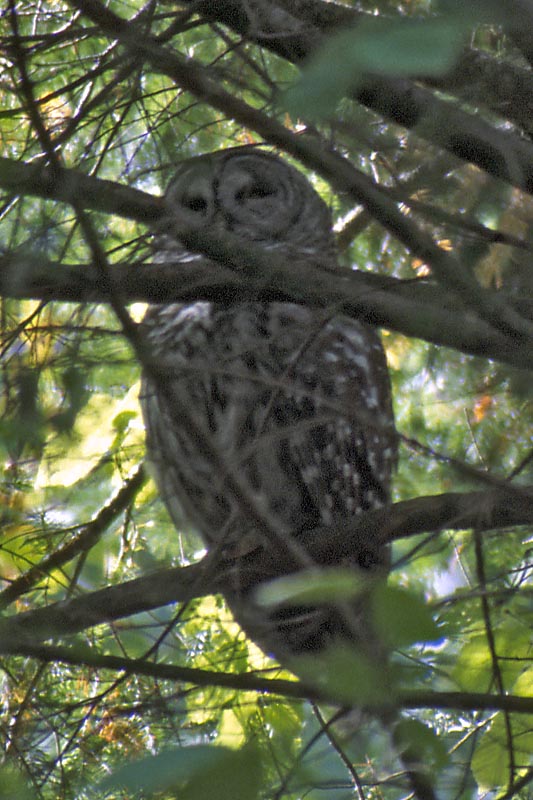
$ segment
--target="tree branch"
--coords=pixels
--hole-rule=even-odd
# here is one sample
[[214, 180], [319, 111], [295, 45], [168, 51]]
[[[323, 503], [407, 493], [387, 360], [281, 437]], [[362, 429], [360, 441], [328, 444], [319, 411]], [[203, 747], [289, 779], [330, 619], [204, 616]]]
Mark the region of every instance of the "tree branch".
[[[530, 525], [533, 521], [533, 487], [510, 487], [467, 493], [454, 493], [418, 498], [366, 513], [331, 530], [324, 537], [322, 528], [307, 532], [306, 549], [318, 565], [337, 564], [368, 542], [375, 541], [377, 545], [430, 531], [459, 530], [475, 527], [480, 531], [519, 525]], [[195, 565], [168, 569], [67, 601], [50, 605], [46, 607], [0, 619], [0, 653], [13, 652], [21, 645], [73, 634], [85, 629], [177, 602], [186, 602], [194, 598], [224, 591], [227, 580], [231, 583], [234, 562], [214, 563], [209, 555]], [[256, 557], [247, 560], [245, 573], [252, 586], [257, 582], [257, 576], [280, 575], [279, 556], [274, 552], [260, 552]], [[286, 575], [301, 567], [288, 557], [284, 562]]]
[[146, 482], [147, 478], [143, 467], [141, 465], [111, 500], [103, 507], [95, 518], [81, 528], [77, 535], [64, 546], [59, 548], [29, 569], [22, 575], [11, 582], [7, 588], [0, 592], [0, 610], [4, 609], [20, 596], [26, 593], [45, 576], [51, 571], [59, 568], [77, 556], [86, 552], [96, 544], [110, 524], [132, 504], [137, 494]]
[[[56, 646], [42, 646], [27, 644], [21, 647], [21, 653], [47, 663], [64, 663], [146, 676], [200, 686], [217, 686], [234, 690], [249, 691], [338, 704], [336, 693], [306, 685], [299, 681], [267, 678], [248, 673], [242, 674], [226, 673], [152, 662], [109, 655], [102, 655], [86, 649], [67, 648]], [[437, 692], [413, 691], [398, 693], [394, 699], [396, 707], [406, 709], [441, 709], [471, 711], [502, 711], [525, 714], [533, 714], [533, 698], [519, 695], [491, 695], [487, 693], [465, 692]], [[369, 713], [382, 711], [381, 707], [366, 703], [360, 707]]]
[[[135, 263], [113, 266], [113, 283], [122, 298], [127, 302], [143, 301], [155, 303], [237, 300], [246, 301], [290, 301], [323, 307], [330, 307], [380, 326], [472, 355], [490, 358], [524, 369], [533, 367], [531, 347], [499, 332], [460, 303], [454, 294], [425, 281], [406, 281], [340, 268], [327, 270], [312, 262], [284, 264], [252, 249], [243, 251], [242, 247], [224, 250], [226, 265], [232, 260], [240, 265], [238, 273], [209, 259], [199, 259], [182, 264], [159, 264]], [[80, 302], [110, 302], [96, 271], [91, 265], [62, 265], [49, 262], [31, 253], [0, 256], [0, 294], [7, 297]], [[528, 318], [533, 319], [533, 308], [526, 298], [515, 305]]]
[[163, 210], [163, 200], [136, 189], [109, 181], [88, 176], [78, 170], [47, 166], [41, 161], [30, 164], [0, 157], [0, 187], [13, 195], [27, 195], [40, 197], [47, 200], [58, 201], [81, 207], [153, 224], [161, 217]]
[[201, 582], [207, 564], [205, 559], [195, 565], [162, 570], [116, 586], [111, 586], [71, 600], [56, 603], [31, 611], [0, 619], [0, 652], [15, 652], [19, 645], [70, 635], [94, 626], [110, 622], [167, 605], [174, 602], [184, 602], [213, 593], [218, 588], [211, 578], [208, 587]]

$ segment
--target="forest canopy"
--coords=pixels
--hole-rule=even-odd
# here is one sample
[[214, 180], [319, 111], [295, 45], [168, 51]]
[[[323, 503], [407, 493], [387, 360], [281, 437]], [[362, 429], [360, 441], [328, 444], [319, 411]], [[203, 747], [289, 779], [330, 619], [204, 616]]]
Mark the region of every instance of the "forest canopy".
[[[8, 1], [0, 11], [0, 726], [4, 743], [0, 774], [0, 798], [216, 798], [233, 800], [319, 798], [450, 799], [532, 797], [533, 704], [531, 528], [533, 524], [532, 382], [533, 352], [533, 1], [384, 0], [336, 3], [325, 0], [51, 0], [42, 3]], [[373, 612], [390, 657], [386, 670], [373, 670], [349, 647], [327, 651], [295, 672], [263, 654], [234, 621], [220, 594], [224, 575], [209, 568], [202, 541], [186, 522], [175, 529], [146, 466], [144, 430], [138, 397], [143, 349], [137, 324], [149, 303], [229, 300], [287, 301], [335, 310], [380, 328], [392, 382], [399, 451], [392, 505], [371, 511], [332, 532], [327, 544], [348, 555], [363, 536], [393, 543], [391, 576], [373, 595]], [[259, 249], [243, 251], [218, 237], [183, 230], [180, 240], [196, 259], [172, 266], [154, 257], [154, 232], [163, 215], [163, 194], [179, 163], [199, 155], [252, 144], [279, 155], [306, 175], [332, 212], [340, 266], [274, 260]], [[351, 575], [329, 563], [319, 530], [311, 544], [315, 569], [272, 583], [263, 594], [265, 604], [302, 596], [342, 602], [355, 591]]]

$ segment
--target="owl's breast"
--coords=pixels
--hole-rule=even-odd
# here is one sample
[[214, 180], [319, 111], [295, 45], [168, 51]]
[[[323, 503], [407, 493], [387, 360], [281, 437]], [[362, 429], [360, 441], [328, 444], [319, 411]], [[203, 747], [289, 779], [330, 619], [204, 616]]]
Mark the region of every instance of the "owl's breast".
[[[141, 399], [147, 425], [147, 443], [168, 508], [181, 500], [188, 516], [208, 541], [214, 540], [230, 527], [247, 531], [246, 511], [227, 492], [227, 474], [237, 475], [246, 481], [251, 497], [266, 503], [274, 524], [297, 533], [319, 523], [330, 525], [337, 516], [346, 517], [386, 502], [395, 449], [390, 394], [384, 355], [376, 332], [357, 321], [290, 303], [250, 303], [227, 305], [202, 303], [154, 307], [148, 313], [144, 325], [160, 378], [194, 418], [195, 431], [175, 417], [177, 413], [149, 374], [145, 375]], [[214, 467], [198, 445], [198, 430], [214, 445], [225, 468]]]

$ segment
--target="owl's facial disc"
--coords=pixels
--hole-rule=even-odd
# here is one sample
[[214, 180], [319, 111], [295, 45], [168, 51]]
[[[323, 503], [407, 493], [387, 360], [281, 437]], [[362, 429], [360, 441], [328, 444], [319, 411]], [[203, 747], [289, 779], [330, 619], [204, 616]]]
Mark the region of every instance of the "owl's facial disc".
[[167, 213], [161, 231], [178, 239], [180, 229], [203, 230], [233, 235], [244, 242], [252, 242], [268, 250], [282, 250], [287, 254], [300, 254], [305, 257], [316, 252], [335, 259], [335, 250], [329, 211], [310, 184], [298, 170], [272, 154], [244, 149], [228, 152], [223, 151], [199, 157], [181, 165], [166, 194]]

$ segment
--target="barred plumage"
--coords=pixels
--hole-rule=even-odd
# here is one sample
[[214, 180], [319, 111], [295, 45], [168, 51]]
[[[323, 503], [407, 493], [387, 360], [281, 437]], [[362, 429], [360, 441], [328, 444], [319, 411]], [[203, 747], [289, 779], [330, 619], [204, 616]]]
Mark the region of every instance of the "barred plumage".
[[[236, 561], [232, 579], [225, 594], [237, 620], [264, 649], [279, 656], [320, 647], [345, 625], [333, 609], [292, 609], [269, 615], [254, 604], [252, 589], [262, 577], [254, 572], [254, 557], [265, 548], [275, 548], [275, 536], [290, 538], [305, 551], [306, 533], [320, 525], [325, 536], [337, 523], [388, 502], [391, 470], [395, 460], [395, 438], [387, 367], [380, 339], [371, 327], [349, 317], [292, 303], [233, 302], [156, 305], [149, 310], [142, 325], [164, 381], [145, 375], [141, 397], [147, 431], [147, 446], [161, 494], [177, 526], [192, 522], [210, 549]], [[229, 231], [283, 259], [312, 258], [331, 265], [336, 262], [329, 210], [300, 173], [273, 155], [246, 149], [218, 153], [188, 162], [178, 172], [167, 193], [167, 217], [183, 226]], [[373, 569], [386, 563], [386, 550], [368, 541], [349, 561], [354, 567]], [[158, 243], [158, 259], [171, 261], [191, 258], [167, 232]], [[253, 501], [276, 535], [268, 539], [249, 508]], [[228, 490], [228, 476], [236, 476], [244, 487], [245, 499]], [[193, 416], [194, 428], [180, 420], [172, 396]], [[199, 430], [217, 456], [215, 463], [198, 443]]]

